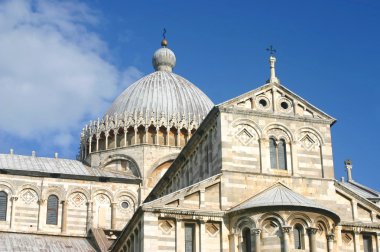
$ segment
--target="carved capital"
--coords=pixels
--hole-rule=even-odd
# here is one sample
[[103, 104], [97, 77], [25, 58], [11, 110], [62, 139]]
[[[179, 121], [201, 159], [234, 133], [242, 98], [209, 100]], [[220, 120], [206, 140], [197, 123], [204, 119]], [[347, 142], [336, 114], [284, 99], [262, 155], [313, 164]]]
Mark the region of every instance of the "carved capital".
[[46, 201], [46, 199], [40, 199], [36, 202], [40, 205], [43, 205]]
[[288, 226], [284, 226], [283, 228], [282, 226], [282, 232], [285, 233], [290, 233], [290, 232], [292, 228], [293, 227]]
[[328, 241], [333, 241], [334, 239], [334, 234], [328, 234], [326, 237]]
[[10, 200], [13, 201], [17, 201], [18, 199], [18, 197], [17, 196], [14, 196], [10, 197]]
[[318, 229], [319, 228], [308, 228], [307, 231], [308, 234], [311, 235], [315, 235], [317, 233]]
[[256, 236], [261, 234], [261, 231], [263, 230], [254, 228], [252, 229], [251, 230], [252, 234], [256, 235]]

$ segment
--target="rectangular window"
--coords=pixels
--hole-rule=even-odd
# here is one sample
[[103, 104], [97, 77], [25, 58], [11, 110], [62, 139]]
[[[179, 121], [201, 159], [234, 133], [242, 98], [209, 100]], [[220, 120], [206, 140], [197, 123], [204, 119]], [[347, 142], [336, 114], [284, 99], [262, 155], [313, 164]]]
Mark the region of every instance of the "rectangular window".
[[185, 224], [185, 252], [194, 252], [195, 250], [195, 224]]
[[370, 252], [374, 251], [372, 249], [372, 237], [369, 235], [363, 235], [364, 251], [365, 252]]

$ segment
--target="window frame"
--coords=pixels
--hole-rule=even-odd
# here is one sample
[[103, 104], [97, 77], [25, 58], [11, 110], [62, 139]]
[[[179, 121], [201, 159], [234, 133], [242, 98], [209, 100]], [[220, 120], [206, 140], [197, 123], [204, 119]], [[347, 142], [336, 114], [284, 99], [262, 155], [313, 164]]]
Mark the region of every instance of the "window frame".
[[[59, 203], [59, 197], [56, 195], [54, 194], [50, 194], [47, 200], [46, 209], [46, 224], [49, 225], [58, 225], [58, 221]], [[56, 208], [49, 208], [49, 199], [53, 198], [51, 199], [55, 198], [56, 202]], [[51, 222], [49, 218], [49, 213], [54, 213], [55, 215], [54, 222]]]
[[[4, 216], [4, 218], [0, 218], [0, 221], [5, 221], [7, 220], [8, 206], [8, 193], [4, 191], [0, 191], [0, 196], [1, 198], [1, 193], [5, 199], [5, 204], [3, 210], [5, 212], [1, 213], [0, 212], [0, 216]], [[1, 211], [1, 207], [0, 209]]]
[[[287, 145], [286, 140], [281, 138], [282, 139], [277, 140], [273, 137], [269, 137], [269, 148], [270, 164], [270, 168], [273, 169], [280, 170], [284, 170], [284, 171], [288, 170], [287, 163]], [[280, 149], [281, 145], [283, 149], [282, 151], [282, 155], [280, 155]], [[279, 162], [282, 160], [284, 162]], [[284, 165], [284, 167], [280, 166]]]
[[[185, 252], [195, 252], [196, 250], [196, 224], [194, 223], [185, 223], [184, 227], [185, 229], [184, 235], [185, 240], [184, 245], [185, 248], [184, 249]], [[191, 250], [188, 250], [187, 243], [188, 243], [187, 236], [187, 227], [191, 227], [191, 241], [190, 241], [192, 245], [191, 246]]]

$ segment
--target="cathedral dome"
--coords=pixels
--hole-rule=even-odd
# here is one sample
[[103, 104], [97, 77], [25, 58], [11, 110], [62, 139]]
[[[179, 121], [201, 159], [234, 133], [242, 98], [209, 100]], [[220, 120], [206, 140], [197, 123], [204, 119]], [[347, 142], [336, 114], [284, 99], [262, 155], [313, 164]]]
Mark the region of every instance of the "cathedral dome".
[[121, 115], [133, 115], [142, 116], [147, 115], [163, 116], [167, 118], [178, 116], [189, 121], [195, 118], [198, 120], [206, 116], [213, 106], [212, 102], [202, 91], [189, 81], [171, 71], [175, 65], [176, 61], [175, 55], [171, 50], [166, 47], [167, 43], [165, 39], [162, 44], [163, 47], [159, 49], [154, 53], [152, 61], [153, 66], [156, 71], [142, 78], [131, 85], [118, 97], [115, 100], [104, 116], [112, 117], [116, 114]]

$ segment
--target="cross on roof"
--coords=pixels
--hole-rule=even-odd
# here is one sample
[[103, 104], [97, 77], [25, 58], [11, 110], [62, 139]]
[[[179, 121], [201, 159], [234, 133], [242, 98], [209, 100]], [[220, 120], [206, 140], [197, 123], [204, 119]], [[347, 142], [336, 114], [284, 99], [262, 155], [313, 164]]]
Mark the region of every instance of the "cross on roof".
[[269, 53], [270, 51], [270, 55], [274, 55], [276, 53], [276, 49], [272, 47], [274, 46], [270, 45], [270, 47], [266, 49]]

